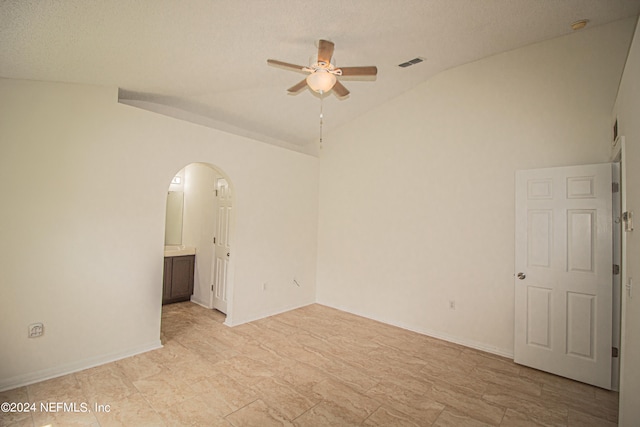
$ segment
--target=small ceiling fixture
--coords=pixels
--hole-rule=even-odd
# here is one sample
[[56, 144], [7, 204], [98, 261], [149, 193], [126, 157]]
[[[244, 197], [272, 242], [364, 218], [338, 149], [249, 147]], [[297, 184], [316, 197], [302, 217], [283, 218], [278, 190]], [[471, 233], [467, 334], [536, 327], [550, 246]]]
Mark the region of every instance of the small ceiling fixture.
[[572, 30], [576, 31], [582, 29], [586, 26], [589, 21], [588, 19], [584, 19], [573, 22], [571, 25]]

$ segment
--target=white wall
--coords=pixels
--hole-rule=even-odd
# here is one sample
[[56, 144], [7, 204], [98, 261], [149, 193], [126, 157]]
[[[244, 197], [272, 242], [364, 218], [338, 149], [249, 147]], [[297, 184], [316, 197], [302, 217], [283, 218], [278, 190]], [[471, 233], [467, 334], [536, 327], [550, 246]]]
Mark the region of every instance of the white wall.
[[[315, 294], [318, 181], [318, 162], [316, 158], [116, 103], [118, 90], [111, 88], [0, 79], [0, 176], [5, 188], [0, 218], [0, 390], [111, 360], [158, 346], [161, 308], [164, 220], [167, 187], [175, 173], [188, 164], [201, 161], [217, 166], [229, 175], [236, 191], [236, 249], [232, 265], [235, 275], [231, 322], [235, 324], [313, 302]], [[27, 339], [27, 324], [44, 321], [45, 335], [39, 339]], [[289, 281], [296, 274], [302, 286], [298, 288]], [[261, 289], [264, 281], [273, 283], [264, 293]]]
[[[636, 426], [640, 417], [640, 405], [638, 405], [640, 392], [640, 285], [640, 233], [636, 216], [635, 230], [626, 234], [627, 251], [625, 284], [630, 277], [636, 282], [631, 297], [623, 291], [623, 332], [621, 354], [620, 415], [619, 426]], [[624, 71], [613, 115], [618, 119], [619, 134], [625, 137], [626, 147], [626, 186], [627, 210], [640, 214], [640, 32], [637, 27]]]
[[[635, 21], [625, 20], [494, 56], [447, 71], [326, 136], [321, 160], [317, 302], [503, 355], [513, 355], [514, 172], [519, 169], [608, 162], [611, 133], [610, 116]], [[455, 299], [455, 311], [449, 308], [450, 301]]]

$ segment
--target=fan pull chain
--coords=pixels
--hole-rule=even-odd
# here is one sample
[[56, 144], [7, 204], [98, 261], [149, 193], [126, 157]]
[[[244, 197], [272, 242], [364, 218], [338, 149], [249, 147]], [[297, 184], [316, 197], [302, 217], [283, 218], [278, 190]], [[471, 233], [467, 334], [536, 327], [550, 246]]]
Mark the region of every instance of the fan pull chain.
[[323, 91], [320, 91], [320, 101], [321, 99], [320, 108], [320, 137], [319, 141], [320, 145], [319, 147], [321, 151], [323, 147], [323, 101], [324, 97], [323, 95]]

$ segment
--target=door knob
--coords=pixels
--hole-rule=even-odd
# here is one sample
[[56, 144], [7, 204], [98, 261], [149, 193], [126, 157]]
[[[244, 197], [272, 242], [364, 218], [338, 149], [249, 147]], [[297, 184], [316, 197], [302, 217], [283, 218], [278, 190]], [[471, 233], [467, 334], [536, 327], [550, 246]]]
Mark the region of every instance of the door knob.
[[229, 251], [227, 254], [227, 257], [231, 256], [230, 255]]
[[523, 272], [519, 272], [517, 275], [518, 279], [523, 280], [527, 277], [526, 276]]

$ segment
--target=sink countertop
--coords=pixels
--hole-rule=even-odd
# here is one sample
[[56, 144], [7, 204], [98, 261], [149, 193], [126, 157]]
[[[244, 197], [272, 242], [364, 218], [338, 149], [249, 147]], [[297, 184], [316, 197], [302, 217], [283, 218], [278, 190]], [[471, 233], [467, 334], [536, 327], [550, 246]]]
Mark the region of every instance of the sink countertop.
[[172, 257], [190, 255], [195, 255], [196, 251], [195, 247], [187, 247], [183, 245], [178, 246], [165, 246], [164, 253], [164, 257]]

